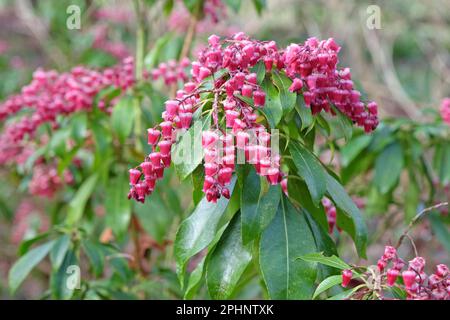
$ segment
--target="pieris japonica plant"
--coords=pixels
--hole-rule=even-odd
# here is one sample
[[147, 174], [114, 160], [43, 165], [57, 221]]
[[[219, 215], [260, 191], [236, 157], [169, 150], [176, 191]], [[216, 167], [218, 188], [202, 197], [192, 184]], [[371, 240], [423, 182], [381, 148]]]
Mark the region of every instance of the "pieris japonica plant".
[[[158, 188], [158, 182], [172, 163], [181, 179], [191, 177], [194, 188], [193, 198], [197, 208], [179, 227], [175, 243], [178, 277], [187, 297], [192, 297], [200, 282], [205, 278], [209, 293], [214, 298], [229, 298], [240, 283], [253, 273], [261, 273], [269, 297], [274, 299], [311, 298], [315, 281], [326, 275], [328, 271], [320, 269], [313, 263], [297, 260], [299, 256], [320, 251], [336, 253], [335, 245], [328, 234], [330, 222], [322, 202], [325, 198], [334, 205], [334, 223], [353, 238], [358, 253], [364, 258], [367, 238], [365, 225], [358, 209], [339, 182], [339, 178], [317, 158], [314, 152], [315, 135], [330, 133], [332, 119], [338, 117], [340, 125], [348, 129], [352, 124], [361, 127], [369, 134], [378, 126], [376, 102], [362, 102], [360, 92], [354, 88], [350, 70], [339, 66], [339, 46], [333, 39], [323, 40], [311, 38], [302, 43], [280, 48], [275, 41], [260, 41], [252, 39], [241, 32], [229, 38], [221, 38], [215, 35], [209, 36], [208, 45], [192, 63], [191, 78], [175, 96], [166, 101], [161, 124], [148, 129], [148, 143], [152, 150], [140, 165], [129, 170], [130, 191], [128, 197], [140, 202], [151, 201], [151, 196]], [[188, 276], [186, 269], [193, 270]]]

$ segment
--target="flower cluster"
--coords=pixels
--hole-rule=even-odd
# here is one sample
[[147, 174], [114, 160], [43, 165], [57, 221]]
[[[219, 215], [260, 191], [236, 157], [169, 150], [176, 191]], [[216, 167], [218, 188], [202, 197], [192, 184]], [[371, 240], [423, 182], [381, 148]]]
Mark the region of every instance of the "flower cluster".
[[[378, 261], [377, 266], [380, 275], [379, 279], [381, 288], [384, 288], [396, 286], [406, 291], [408, 299], [433, 300], [450, 300], [450, 275], [448, 267], [444, 264], [437, 265], [433, 274], [427, 275], [424, 270], [426, 262], [423, 257], [418, 256], [408, 262], [408, 266], [405, 261], [398, 257], [397, 250], [391, 246], [386, 246], [384, 253]], [[342, 271], [342, 286], [347, 287], [353, 275], [352, 270], [347, 269]], [[402, 277], [403, 284], [399, 284], [397, 280]], [[384, 295], [379, 297], [383, 299]]]
[[[162, 116], [164, 120], [159, 126], [148, 130], [148, 141], [154, 150], [141, 165], [140, 168], [130, 169], [130, 179], [131, 189], [128, 197], [141, 201], [153, 191], [155, 180], [162, 177], [164, 168], [170, 165], [170, 155], [171, 147], [175, 140], [177, 130], [190, 128], [194, 113], [205, 106], [203, 94], [209, 94], [211, 102], [211, 110], [200, 110], [211, 114], [213, 121], [213, 128], [202, 135], [205, 164], [205, 174], [204, 191], [208, 200], [214, 202], [222, 195], [227, 197], [229, 192], [226, 187], [233, 173], [237, 152], [243, 154], [245, 161], [254, 165], [257, 172], [272, 184], [280, 184], [284, 176], [280, 168], [280, 156], [271, 144], [272, 136], [264, 125], [257, 121], [260, 111], [266, 105], [266, 93], [258, 83], [257, 74], [250, 71], [259, 62], [266, 64], [266, 72], [270, 73], [274, 67], [280, 72], [285, 72], [294, 79], [291, 90], [300, 93], [303, 88], [315, 93], [317, 88], [308, 83], [308, 78], [334, 72], [335, 76], [327, 78], [329, 85], [334, 79], [336, 88], [342, 91], [341, 86], [342, 79], [334, 64], [325, 71], [318, 62], [306, 73], [297, 78], [296, 64], [307, 56], [303, 50], [298, 53], [298, 60], [293, 60], [293, 44], [285, 51], [279, 49], [274, 41], [254, 41], [241, 32], [223, 41], [216, 35], [210, 36], [208, 40], [209, 46], [200, 52], [197, 61], [192, 62], [192, 81], [185, 83], [184, 88], [178, 91], [175, 99], [167, 101]], [[359, 100], [354, 99], [349, 102], [347, 98], [340, 101], [342, 107], [359, 103], [366, 108]], [[364, 112], [365, 119], [376, 119], [375, 113]], [[314, 42], [310, 39], [300, 48], [310, 48]], [[203, 85], [207, 81], [212, 81], [212, 88], [208, 89]], [[344, 78], [348, 90], [349, 72]], [[366, 107], [376, 109], [376, 105], [372, 103]], [[359, 117], [351, 111], [352, 119]], [[324, 46], [323, 42], [317, 42], [320, 48]], [[287, 180], [283, 188], [287, 193]], [[300, 88], [292, 88], [297, 85], [301, 82]], [[370, 131], [377, 125], [373, 122]], [[331, 39], [325, 43], [334, 43]], [[311, 55], [319, 54], [315, 50]], [[315, 102], [307, 104], [313, 106]]]
[[332, 234], [335, 226], [336, 226], [337, 210], [335, 206], [333, 204], [330, 199], [326, 198], [322, 198], [322, 203], [324, 207], [327, 218], [328, 225], [329, 227], [329, 231], [328, 229], [329, 234]]
[[370, 132], [375, 129], [378, 124], [377, 111], [377, 103], [371, 102], [366, 105], [360, 100], [361, 93], [354, 89], [351, 73], [349, 68], [339, 69], [337, 67], [340, 48], [331, 37], [327, 40], [319, 41], [315, 38], [310, 38], [303, 45], [297, 44], [293, 44], [289, 45], [283, 55], [283, 61], [287, 75], [294, 81], [290, 89], [292, 92], [303, 92], [305, 104], [310, 107], [313, 114], [318, 113], [323, 110], [332, 114], [336, 112], [331, 105], [333, 105], [359, 126], [363, 127], [366, 132]]
[[[9, 156], [1, 155], [1, 164], [12, 160], [19, 155], [26, 137], [33, 138], [38, 127], [47, 122], [57, 128], [57, 120], [59, 115], [67, 115], [81, 110], [88, 111], [92, 109], [95, 96], [103, 89], [112, 86], [125, 90], [134, 84], [134, 63], [132, 58], [127, 58], [118, 66], [100, 71], [89, 69], [81, 66], [73, 68], [70, 72], [58, 74], [55, 70], [46, 71], [39, 69], [34, 72], [32, 82], [22, 88], [21, 93], [10, 97], [0, 105], [0, 122], [14, 116], [20, 111], [25, 109], [26, 113], [16, 121], [11, 121], [5, 125], [3, 133], [0, 138], [0, 150]], [[108, 109], [107, 101], [99, 101], [99, 108]]]
[[443, 121], [450, 125], [450, 98], [444, 98], [441, 104], [440, 111]]
[[94, 39], [92, 44], [93, 48], [103, 51], [109, 54], [117, 59], [124, 59], [130, 55], [130, 51], [124, 42], [120, 41], [113, 41], [108, 39], [108, 25], [97, 25], [93, 30]]
[[52, 198], [57, 191], [60, 190], [62, 185], [67, 184], [71, 184], [74, 180], [73, 176], [69, 170], [64, 170], [62, 178], [58, 173], [56, 166], [51, 164], [40, 163], [33, 167], [33, 174], [28, 186], [29, 190], [32, 195], [43, 197]]
[[152, 80], [156, 81], [161, 78], [166, 86], [170, 86], [177, 83], [179, 80], [182, 84], [188, 81], [188, 75], [186, 72], [186, 68], [190, 65], [190, 61], [188, 58], [184, 58], [178, 63], [177, 61], [173, 60], [168, 61], [167, 63], [163, 62], [158, 65], [158, 67], [152, 70], [151, 73]]

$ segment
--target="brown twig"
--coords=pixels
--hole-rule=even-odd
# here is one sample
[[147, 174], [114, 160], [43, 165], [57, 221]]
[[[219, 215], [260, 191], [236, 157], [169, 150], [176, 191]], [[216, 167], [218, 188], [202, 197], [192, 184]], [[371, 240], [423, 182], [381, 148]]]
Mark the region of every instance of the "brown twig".
[[439, 208], [443, 206], [448, 206], [448, 202], [443, 202], [430, 207], [424, 209], [415, 216], [411, 221], [403, 233], [400, 237], [397, 243], [396, 248], [398, 249], [401, 245], [405, 237], [408, 237], [411, 241], [415, 250], [417, 256], [417, 251], [415, 247], [414, 243], [408, 233], [412, 228], [415, 223], [426, 213], [434, 210]]

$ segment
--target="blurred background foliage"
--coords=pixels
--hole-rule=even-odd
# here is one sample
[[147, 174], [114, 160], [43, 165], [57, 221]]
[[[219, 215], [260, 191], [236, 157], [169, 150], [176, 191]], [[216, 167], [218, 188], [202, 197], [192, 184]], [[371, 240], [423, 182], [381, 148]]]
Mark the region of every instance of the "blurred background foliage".
[[[396, 240], [405, 225], [422, 208], [449, 198], [450, 162], [448, 128], [437, 119], [436, 112], [442, 98], [450, 95], [450, 2], [445, 0], [415, 1], [396, 0], [386, 1], [339, 1], [267, 0], [266, 6], [259, 15], [252, 1], [242, 1], [238, 13], [232, 10], [234, 1], [228, 1], [217, 24], [198, 25], [191, 51], [192, 58], [211, 33], [227, 35], [240, 30], [262, 40], [276, 39], [280, 45], [302, 41], [311, 36], [322, 38], [334, 37], [342, 47], [341, 64], [350, 66], [359, 90], [372, 100], [377, 101], [381, 119], [386, 119], [373, 136], [365, 137], [356, 132], [346, 147], [340, 138], [322, 143], [342, 151], [333, 156], [319, 146], [320, 155], [339, 169], [350, 193], [363, 199], [370, 237], [369, 261], [380, 255], [385, 244]], [[166, 175], [163, 183], [145, 205], [108, 203], [108, 199], [120, 198], [127, 189], [127, 178], [120, 174], [126, 172], [130, 163], [139, 163], [145, 150], [145, 141], [137, 148], [129, 140], [111, 146], [111, 158], [102, 160], [109, 180], [96, 184], [96, 190], [86, 206], [83, 227], [77, 230], [82, 238], [80, 264], [95, 269], [85, 276], [89, 280], [81, 298], [178, 298], [182, 296], [175, 273], [172, 244], [178, 224], [193, 208], [190, 180], [180, 183], [173, 173]], [[96, 68], [111, 66], [135, 52], [137, 20], [131, 1], [107, 0], [0, 0], [0, 97], [2, 101], [30, 81], [32, 73], [38, 66], [63, 72], [78, 64]], [[29, 196], [26, 185], [30, 175], [13, 172], [5, 165], [0, 170], [0, 230], [0, 298], [12, 298], [7, 289], [7, 273], [20, 251], [31, 245], [43, 228], [50, 229], [50, 238], [63, 242], [62, 236], [57, 229], [66, 213], [67, 205], [91, 172], [74, 171], [75, 184], [67, 187], [54, 199], [40, 199]], [[187, 28], [176, 24], [173, 16], [182, 5], [177, 1], [146, 0], [145, 19], [148, 35], [144, 67], [149, 71], [161, 62], [179, 58]], [[434, 213], [416, 227], [413, 234], [419, 251], [431, 263], [449, 263], [450, 240], [448, 211]], [[138, 88], [143, 112], [141, 128], [149, 127], [158, 120], [165, 99], [172, 91], [159, 80]], [[46, 291], [49, 275], [57, 287], [58, 273], [47, 263], [42, 263], [14, 296], [18, 298], [39, 298]], [[14, 239], [17, 212], [23, 200], [31, 201], [33, 209], [20, 240]], [[66, 25], [66, 7], [77, 4], [82, 10], [81, 30], [67, 30]], [[381, 30], [369, 30], [366, 25], [368, 5], [378, 4], [381, 10]], [[235, 298], [265, 297], [257, 282], [249, 281]], [[356, 255], [348, 239], [344, 237], [339, 241], [339, 252], [345, 259], [352, 260]], [[116, 255], [135, 256], [137, 249], [144, 260], [104, 258]], [[92, 161], [92, 150], [87, 147], [83, 158], [82, 146], [80, 153], [84, 161]], [[125, 218], [111, 216], [121, 205], [127, 213]], [[106, 115], [100, 115], [97, 122], [108, 122]], [[68, 125], [78, 128], [73, 118]], [[412, 250], [405, 245], [405, 256]], [[199, 296], [207, 297], [204, 288]], [[44, 221], [54, 227], [43, 227]], [[388, 168], [398, 168], [393, 174]], [[137, 262], [143, 265], [132, 268]], [[61, 291], [58, 297], [65, 297]]]

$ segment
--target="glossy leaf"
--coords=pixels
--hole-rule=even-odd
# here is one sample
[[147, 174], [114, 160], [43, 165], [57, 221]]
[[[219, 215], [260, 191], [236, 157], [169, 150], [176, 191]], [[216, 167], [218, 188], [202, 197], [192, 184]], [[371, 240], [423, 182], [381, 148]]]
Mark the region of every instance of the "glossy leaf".
[[127, 229], [129, 225], [131, 216], [131, 202], [127, 199], [127, 194], [129, 190], [129, 184], [126, 172], [124, 172], [109, 181], [106, 188], [105, 199], [106, 221], [106, 225], [110, 227], [116, 235], [122, 235]]
[[295, 142], [291, 142], [289, 149], [294, 163], [297, 169], [298, 175], [304, 179], [309, 190], [313, 201], [317, 207], [327, 189], [327, 184], [325, 172], [322, 165], [320, 163], [310, 151], [304, 147], [300, 143], [293, 141]]
[[50, 241], [35, 248], [29, 251], [24, 255], [17, 261], [15, 263], [10, 270], [8, 278], [9, 280], [9, 287], [12, 293], [14, 293], [25, 279], [34, 267], [41, 262], [44, 258], [50, 251], [53, 247], [56, 241]]
[[280, 102], [280, 93], [278, 89], [273, 85], [270, 79], [266, 78], [262, 83], [261, 87], [266, 93], [266, 102], [264, 108], [261, 109], [261, 112], [264, 113], [271, 128], [275, 128], [281, 120], [283, 113], [283, 109]]
[[329, 174], [327, 174], [327, 192], [329, 196], [340, 210], [347, 216], [350, 221], [347, 225], [340, 224], [340, 220], [345, 222], [345, 216], [340, 214], [342, 212], [338, 210], [338, 215], [337, 219], [338, 225], [342, 226], [343, 229], [350, 234], [354, 241], [359, 255], [365, 258], [365, 254], [367, 242], [367, 229], [361, 213], [350, 197], [348, 195], [343, 186], [333, 177]]
[[272, 74], [273, 83], [276, 85], [279, 91], [280, 103], [283, 109], [283, 114], [285, 115], [289, 113], [295, 107], [297, 96], [297, 94], [289, 91], [289, 88], [292, 82], [287, 76], [279, 72], [275, 71]]
[[325, 256], [321, 253], [311, 253], [298, 257], [298, 258], [304, 261], [320, 263], [341, 270], [348, 269], [351, 267], [341, 259], [334, 255], [332, 256]]
[[[184, 284], [184, 276], [186, 265], [190, 258], [208, 246], [214, 238], [220, 221], [228, 206], [229, 200], [223, 197], [222, 197], [215, 203], [207, 202], [206, 198], [204, 197], [197, 206], [193, 213], [181, 223], [176, 236], [174, 247], [175, 255], [177, 263], [177, 272], [181, 283]], [[234, 177], [229, 188], [231, 193], [233, 191], [236, 180]]]
[[210, 295], [214, 299], [226, 299], [231, 296], [239, 280], [252, 258], [251, 248], [253, 244], [244, 245], [242, 241], [240, 215], [236, 214], [231, 221], [217, 245], [212, 253], [210, 260], [207, 265], [206, 281]]
[[241, 195], [242, 237], [243, 243], [245, 244], [258, 237], [271, 221], [276, 214], [281, 195], [281, 189], [279, 185], [274, 186], [268, 185], [267, 180], [259, 176], [253, 168], [246, 177], [244, 181]]
[[316, 289], [314, 293], [313, 298], [314, 299], [323, 292], [329, 289], [334, 286], [342, 283], [342, 275], [333, 275], [329, 277], [328, 277], [321, 282]]
[[379, 189], [381, 193], [386, 193], [390, 190], [397, 184], [402, 170], [404, 165], [404, 161], [403, 150], [399, 143], [393, 143], [384, 149], [381, 153], [377, 158], [375, 164], [375, 168], [374, 185]]
[[61, 236], [56, 240], [56, 241], [50, 253], [50, 259], [52, 263], [52, 268], [54, 269], [58, 269], [61, 265], [70, 246], [70, 236], [66, 234]]
[[122, 144], [126, 141], [125, 140], [131, 133], [135, 117], [135, 109], [133, 105], [131, 97], [127, 96], [121, 98], [119, 102], [114, 106], [113, 111], [111, 117], [111, 124], [114, 131], [117, 135], [119, 140]]
[[278, 211], [271, 223], [263, 233], [261, 238], [260, 249], [260, 265], [263, 277], [271, 299], [311, 299], [313, 292], [313, 287], [317, 273], [316, 264], [308, 262], [295, 260], [298, 257], [316, 251], [316, 248], [313, 236], [306, 220], [305, 216], [297, 211], [285, 196], [282, 196]]
[[94, 174], [85, 180], [77, 191], [75, 195], [72, 199], [69, 204], [67, 216], [66, 221], [68, 225], [72, 225], [78, 222], [81, 218], [83, 214], [86, 204], [94, 189], [96, 185], [98, 179], [98, 175]]

